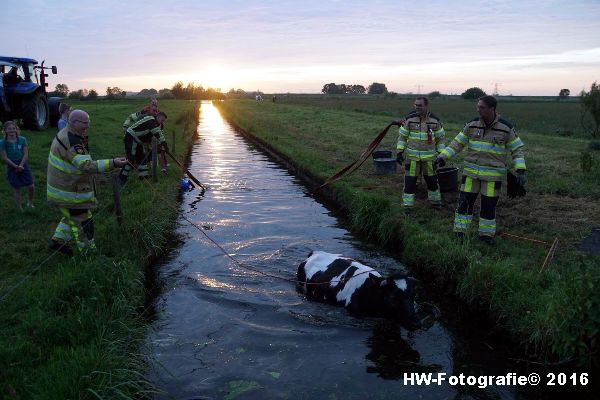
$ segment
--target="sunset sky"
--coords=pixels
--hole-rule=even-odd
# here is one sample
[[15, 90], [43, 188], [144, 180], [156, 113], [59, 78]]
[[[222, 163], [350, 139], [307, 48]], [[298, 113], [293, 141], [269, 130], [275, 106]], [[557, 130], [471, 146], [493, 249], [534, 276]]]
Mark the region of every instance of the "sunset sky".
[[490, 1], [309, 1], [172, 1], [0, 0], [0, 55], [30, 57], [58, 67], [59, 75], [49, 77], [51, 90], [58, 83], [66, 83], [70, 90], [85, 88], [104, 94], [107, 86], [117, 86], [126, 91], [169, 88], [177, 81], [190, 82], [227, 91], [232, 88], [269, 92], [319, 93], [325, 83], [369, 84], [382, 81], [390, 91], [424, 93], [437, 90], [443, 93], [460, 93], [474, 85], [492, 93], [497, 82], [500, 94], [527, 95], [557, 95], [560, 89], [568, 87], [574, 95], [600, 79], [600, 0]]

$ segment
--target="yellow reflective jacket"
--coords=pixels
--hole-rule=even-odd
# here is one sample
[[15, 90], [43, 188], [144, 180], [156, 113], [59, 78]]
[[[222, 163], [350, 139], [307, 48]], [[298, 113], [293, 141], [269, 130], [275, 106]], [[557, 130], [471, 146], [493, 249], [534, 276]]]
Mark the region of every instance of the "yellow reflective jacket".
[[[516, 170], [520, 169], [525, 170], [526, 166], [523, 151], [524, 144], [517, 134], [512, 124], [496, 115], [494, 121], [488, 127], [479, 117], [469, 121], [454, 139], [440, 154], [447, 160], [466, 148], [463, 175], [486, 181], [499, 181], [503, 179], [508, 169]], [[512, 160], [509, 167], [508, 154]]]
[[433, 160], [445, 147], [443, 142], [445, 135], [445, 131], [439, 118], [432, 113], [428, 113], [425, 116], [421, 117], [414, 111], [405, 116], [406, 122], [400, 127], [397, 148], [398, 152], [404, 152], [407, 160]]
[[47, 201], [55, 206], [76, 209], [87, 209], [94, 208], [97, 203], [95, 193], [94, 174], [108, 171], [114, 168], [114, 161], [110, 159], [93, 161], [89, 154], [87, 143], [87, 138], [71, 132], [69, 124], [55, 136], [51, 146], [48, 159], [47, 180]]

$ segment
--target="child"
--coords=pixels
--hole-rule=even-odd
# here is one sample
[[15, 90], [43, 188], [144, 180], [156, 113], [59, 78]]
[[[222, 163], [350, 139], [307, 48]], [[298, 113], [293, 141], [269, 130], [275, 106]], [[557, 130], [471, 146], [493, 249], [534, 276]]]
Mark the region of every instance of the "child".
[[59, 131], [66, 127], [68, 123], [68, 118], [71, 111], [71, 108], [69, 104], [65, 103], [60, 103], [59, 105], [59, 109], [60, 119], [59, 119], [57, 124], [58, 130]]
[[0, 154], [7, 165], [7, 177], [10, 184], [14, 189], [15, 193], [15, 202], [18, 209], [22, 211], [21, 200], [21, 187], [28, 187], [28, 207], [34, 208], [33, 200], [34, 188], [34, 183], [32, 174], [27, 164], [28, 158], [28, 149], [26, 137], [19, 136], [19, 129], [17, 125], [14, 121], [7, 121], [4, 125], [4, 139], [0, 141]]

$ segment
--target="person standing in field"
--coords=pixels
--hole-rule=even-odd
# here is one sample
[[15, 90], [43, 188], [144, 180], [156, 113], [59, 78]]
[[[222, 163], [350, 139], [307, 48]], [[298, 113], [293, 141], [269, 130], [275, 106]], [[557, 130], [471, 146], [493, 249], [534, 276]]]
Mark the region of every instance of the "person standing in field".
[[414, 206], [417, 180], [420, 175], [424, 177], [428, 190], [428, 200], [435, 207], [439, 207], [441, 203], [441, 195], [436, 174], [432, 164], [436, 157], [445, 147], [443, 141], [446, 134], [439, 118], [428, 110], [428, 98], [419, 95], [414, 102], [414, 110], [404, 118], [394, 122], [400, 126], [397, 147], [397, 160], [399, 164], [405, 163], [405, 173], [403, 197], [403, 206], [409, 208]]
[[4, 139], [0, 140], [0, 153], [7, 166], [7, 178], [14, 191], [14, 197], [17, 208], [22, 211], [21, 188], [27, 187], [28, 191], [28, 202], [27, 207], [34, 208], [33, 200], [34, 192], [34, 181], [32, 173], [27, 164], [28, 158], [28, 146], [26, 138], [19, 135], [20, 131], [17, 125], [14, 121], [10, 120], [4, 124]]
[[69, 116], [68, 125], [56, 135], [51, 145], [48, 159], [47, 180], [47, 198], [49, 203], [58, 207], [63, 217], [56, 228], [49, 245], [49, 249], [70, 255], [74, 254], [68, 243], [74, 241], [79, 252], [84, 253], [97, 250], [94, 240], [94, 227], [91, 210], [97, 206], [94, 178], [94, 174], [107, 172], [115, 168], [124, 166], [128, 161], [123, 157], [99, 160], [94, 161], [89, 153], [87, 132], [90, 120], [88, 114], [81, 110], [73, 110]]
[[119, 178], [122, 185], [126, 182], [132, 169], [136, 167], [140, 179], [148, 178], [148, 156], [145, 149], [151, 142], [153, 136], [157, 138], [162, 151], [168, 147], [162, 131], [162, 128], [167, 117], [164, 112], [160, 112], [155, 116], [147, 115], [130, 126], [126, 131], [124, 141], [127, 158], [129, 162], [120, 170]]
[[60, 103], [59, 106], [59, 111], [60, 117], [57, 123], [58, 132], [59, 131], [63, 129], [67, 126], [69, 113], [71, 112], [71, 107], [69, 104], [65, 103]]
[[[155, 117], [161, 112], [158, 106], [158, 102], [156, 98], [152, 98], [147, 106], [146, 106], [140, 111], [130, 114], [124, 122], [123, 124], [124, 132], [125, 136], [129, 127], [143, 118], [149, 115]], [[159, 159], [161, 166], [161, 172], [167, 172], [167, 170], [170, 165], [167, 161], [166, 156], [166, 149], [161, 147], [159, 154]], [[161, 124], [161, 129], [165, 128]]]
[[[466, 123], [462, 130], [446, 148], [436, 157], [436, 164], [444, 165], [446, 160], [451, 158], [464, 149], [466, 153], [462, 175], [462, 183], [454, 223], [454, 230], [456, 237], [462, 241], [473, 219], [473, 207], [476, 199], [481, 193], [481, 208], [479, 218], [479, 238], [487, 244], [493, 245], [496, 231], [496, 207], [499, 197], [502, 181], [509, 168], [516, 171], [517, 184], [523, 188], [526, 182], [525, 172], [526, 168], [523, 150], [524, 145], [510, 122], [502, 118], [496, 113], [497, 101], [493, 96], [483, 96], [478, 100], [477, 107], [480, 116]], [[511, 158], [510, 166], [507, 158], [508, 154]]]

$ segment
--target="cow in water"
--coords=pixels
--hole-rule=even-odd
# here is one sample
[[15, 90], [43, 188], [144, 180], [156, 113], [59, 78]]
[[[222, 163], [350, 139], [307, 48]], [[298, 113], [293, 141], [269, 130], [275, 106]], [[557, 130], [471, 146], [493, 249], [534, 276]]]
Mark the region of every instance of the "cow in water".
[[351, 313], [358, 316], [369, 316], [393, 319], [409, 330], [417, 330], [421, 325], [414, 307], [414, 279], [402, 274], [396, 277], [383, 278], [377, 271], [352, 259], [321, 251], [312, 251], [306, 260], [299, 265], [297, 273], [298, 288], [310, 300], [318, 301], [342, 305]]

